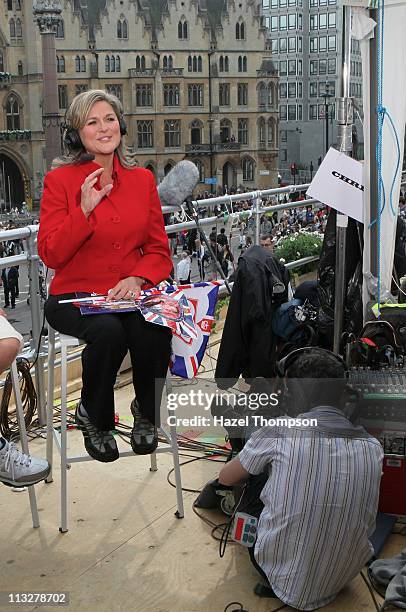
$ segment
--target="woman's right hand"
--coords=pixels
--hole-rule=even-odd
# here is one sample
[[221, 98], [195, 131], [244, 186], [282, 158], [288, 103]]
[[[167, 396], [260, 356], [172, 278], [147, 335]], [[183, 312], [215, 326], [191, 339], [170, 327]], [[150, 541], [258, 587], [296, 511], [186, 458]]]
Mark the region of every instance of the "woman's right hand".
[[81, 209], [87, 218], [100, 202], [111, 190], [113, 186], [112, 184], [108, 184], [100, 190], [95, 189], [94, 187], [99, 177], [105, 169], [102, 167], [87, 176], [81, 187]]

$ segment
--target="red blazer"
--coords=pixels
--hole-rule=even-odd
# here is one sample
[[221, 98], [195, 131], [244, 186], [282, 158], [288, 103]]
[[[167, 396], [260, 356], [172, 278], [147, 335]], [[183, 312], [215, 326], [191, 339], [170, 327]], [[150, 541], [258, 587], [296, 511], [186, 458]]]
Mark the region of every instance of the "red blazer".
[[[40, 216], [40, 225], [38, 237], [38, 253], [47, 266], [56, 270], [51, 284], [50, 293], [57, 294], [75, 292], [93, 292], [104, 294], [120, 280], [129, 276], [145, 277], [154, 285], [168, 277], [172, 268], [172, 263], [159, 199], [152, 173], [148, 170], [136, 167], [131, 169], [123, 168], [115, 154], [113, 173], [113, 189], [101, 201], [87, 219], [80, 206], [81, 196], [81, 186], [86, 177], [100, 166], [94, 162], [64, 166], [51, 171], [45, 177]], [[101, 188], [98, 182], [95, 187]]]

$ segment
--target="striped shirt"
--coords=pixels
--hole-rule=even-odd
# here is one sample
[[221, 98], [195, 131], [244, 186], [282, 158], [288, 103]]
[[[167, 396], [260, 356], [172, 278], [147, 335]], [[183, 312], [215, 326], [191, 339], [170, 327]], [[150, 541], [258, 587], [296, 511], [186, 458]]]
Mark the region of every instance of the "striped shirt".
[[261, 494], [264, 507], [259, 520], [255, 557], [278, 598], [285, 603], [300, 610], [311, 610], [329, 604], [347, 583], [355, 577], [374, 552], [368, 539], [375, 527], [383, 454], [380, 444], [361, 427], [354, 427], [337, 408], [319, 407], [297, 418], [317, 418], [318, 426], [313, 428], [262, 428], [253, 434], [238, 456], [241, 464], [250, 474], [259, 474], [268, 468], [269, 476]]

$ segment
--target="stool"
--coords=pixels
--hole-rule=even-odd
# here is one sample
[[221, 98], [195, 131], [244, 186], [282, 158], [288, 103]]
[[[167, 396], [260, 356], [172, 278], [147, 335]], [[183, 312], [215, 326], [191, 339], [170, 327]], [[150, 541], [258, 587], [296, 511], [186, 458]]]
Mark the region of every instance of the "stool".
[[[52, 467], [53, 445], [54, 441], [60, 454], [61, 476], [61, 512], [59, 532], [63, 533], [68, 532], [67, 507], [67, 470], [71, 468], [71, 463], [94, 460], [88, 454], [76, 456], [68, 456], [67, 445], [67, 381], [68, 349], [85, 344], [85, 342], [69, 335], [59, 334], [61, 357], [61, 428], [60, 434], [53, 426], [54, 376], [56, 345], [56, 331], [48, 324], [48, 377], [47, 400], [47, 459]], [[172, 452], [176, 487], [177, 503], [177, 511], [174, 515], [178, 518], [184, 518], [184, 511], [176, 427], [170, 425], [169, 432], [161, 426], [160, 433], [164, 436], [168, 446], [157, 448], [155, 452], [151, 454], [151, 471], [157, 471], [157, 464], [156, 453]], [[135, 456], [132, 450], [119, 452], [120, 457]], [[46, 482], [52, 482], [52, 468]], [[170, 381], [167, 377], [167, 391], [170, 387]]]
[[[17, 419], [19, 428], [21, 447], [24, 454], [29, 454], [28, 445], [28, 441], [25, 423], [24, 413], [22, 403], [17, 365], [17, 363], [15, 359], [10, 366], [10, 372], [12, 385], [15, 399]], [[37, 529], [40, 525], [35, 492], [34, 485], [32, 485], [27, 487], [28, 489], [31, 511], [33, 527]]]

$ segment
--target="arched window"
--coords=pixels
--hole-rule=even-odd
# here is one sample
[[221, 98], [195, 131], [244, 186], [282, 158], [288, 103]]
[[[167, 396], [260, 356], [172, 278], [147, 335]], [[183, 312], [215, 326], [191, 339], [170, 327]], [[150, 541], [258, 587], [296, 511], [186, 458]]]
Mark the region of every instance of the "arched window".
[[170, 55], [168, 58], [168, 69], [172, 70], [173, 68], [173, 57]]
[[18, 100], [12, 93], [8, 98], [6, 104], [6, 120], [7, 130], [20, 130], [20, 108]]
[[204, 164], [199, 160], [197, 160], [194, 162], [199, 172], [199, 182], [204, 183], [205, 179], [205, 169]]
[[64, 56], [60, 56], [60, 72], [65, 72], [65, 60]]
[[201, 135], [202, 128], [202, 124], [201, 121], [197, 120], [192, 121], [190, 125], [191, 132], [191, 136], [190, 140], [191, 144], [201, 144], [202, 140]]
[[21, 38], [22, 36], [22, 23], [20, 19], [18, 18], [16, 21], [16, 28], [15, 26], [16, 36], [17, 38]]
[[145, 57], [143, 54], [141, 57], [141, 70], [144, 71], [145, 71], [146, 67], [146, 62]]
[[269, 83], [268, 86], [268, 105], [271, 107], [273, 107], [275, 103], [274, 98], [274, 88], [273, 83]]
[[243, 40], [245, 39], [245, 24], [242, 22], [240, 25], [240, 39]]
[[193, 72], [197, 72], [198, 66], [197, 58], [195, 55], [193, 58]]
[[10, 19], [9, 24], [10, 37], [13, 38], [17, 37], [16, 36], [16, 30], [15, 23], [14, 19]]
[[220, 56], [219, 61], [219, 71], [222, 72], [224, 71], [224, 60], [223, 56]]
[[238, 72], [242, 72], [242, 56], [239, 56], [238, 59]]
[[247, 157], [242, 160], [243, 181], [250, 181], [250, 182], [254, 181], [254, 173], [255, 175], [254, 167], [254, 163], [252, 159]]
[[183, 19], [178, 22], [178, 39], [182, 40], [186, 40], [188, 37], [188, 28], [187, 21]]
[[225, 143], [230, 141], [231, 135], [231, 131], [232, 125], [230, 120], [228, 119], [222, 119], [220, 122], [220, 139], [222, 143]]
[[85, 56], [82, 55], [80, 59], [80, 71], [82, 72], [86, 72], [86, 61]]
[[264, 145], [266, 140], [265, 131], [265, 120], [262, 116], [258, 121], [258, 138], [260, 145]]
[[61, 20], [59, 20], [56, 28], [55, 35], [56, 38], [64, 38], [64, 22], [61, 18]]
[[75, 58], [75, 70], [76, 72], [80, 72], [81, 67], [80, 64], [80, 57], [77, 55]]
[[128, 24], [127, 20], [124, 19], [122, 23], [122, 38], [127, 39], [128, 37]]
[[23, 76], [23, 64], [21, 60], [18, 63], [18, 76]]
[[245, 26], [244, 22], [238, 22], [236, 25], [236, 39], [239, 40], [244, 40], [245, 38]]
[[121, 20], [118, 20], [117, 23], [117, 38], [121, 39], [122, 37], [123, 39], [122, 28], [122, 24]]
[[167, 56], [165, 55], [163, 59], [163, 68], [166, 70], [172, 70], [173, 68], [173, 58], [171, 55]]
[[198, 72], [202, 72], [202, 58], [200, 55], [198, 58]]
[[21, 0], [15, 0], [15, 10], [17, 11], [21, 11]]
[[7, 0], [7, 9], [8, 11], [12, 11], [13, 9], [13, 4], [12, 0]]
[[238, 23], [236, 23], [236, 39], [239, 40], [240, 38], [240, 24]]
[[268, 144], [271, 145], [275, 145], [275, 122], [273, 118], [269, 118], [268, 121]]
[[192, 56], [188, 56], [188, 72], [192, 72]]
[[137, 134], [138, 148], [151, 148], [154, 146], [153, 137], [153, 122], [149, 120], [137, 121]]
[[225, 56], [224, 63], [224, 70], [225, 72], [229, 72], [229, 60], [228, 56]]
[[117, 55], [116, 58], [116, 72], [121, 72], [121, 60], [119, 55]]
[[110, 72], [110, 58], [107, 54], [105, 57], [105, 70], [106, 72]]
[[247, 72], [247, 57], [245, 56], [243, 56], [243, 65], [242, 70], [243, 72]]
[[261, 82], [260, 82], [258, 86], [258, 103], [260, 107], [262, 107], [266, 106], [267, 100], [267, 91], [265, 83]]
[[0, 50], [0, 72], [4, 72], [4, 55], [2, 50]]
[[111, 72], [115, 72], [116, 70], [115, 62], [115, 58], [113, 54], [110, 59]]

